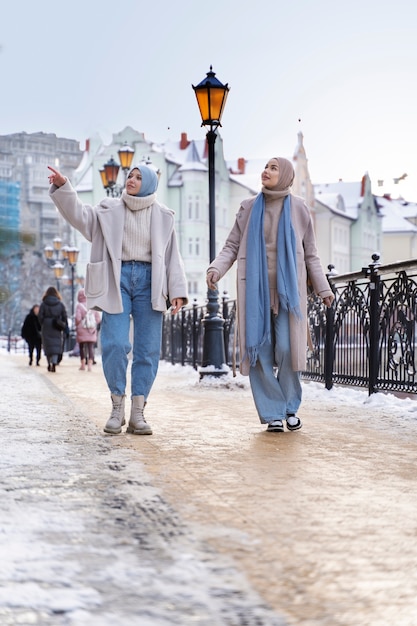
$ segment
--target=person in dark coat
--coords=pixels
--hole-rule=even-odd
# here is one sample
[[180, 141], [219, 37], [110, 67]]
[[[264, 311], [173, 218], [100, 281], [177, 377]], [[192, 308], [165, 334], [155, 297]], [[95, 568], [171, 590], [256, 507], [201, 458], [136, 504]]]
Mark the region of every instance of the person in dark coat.
[[55, 287], [50, 286], [46, 291], [42, 299], [38, 315], [41, 326], [42, 340], [43, 349], [48, 361], [48, 371], [52, 372], [56, 372], [56, 366], [62, 358], [64, 339], [63, 331], [67, 328], [67, 313], [60, 294]]
[[36, 365], [40, 366], [41, 350], [41, 326], [38, 317], [39, 309], [39, 305], [35, 303], [25, 318], [21, 331], [22, 338], [27, 342], [29, 351], [29, 366], [31, 366], [33, 362], [33, 354], [36, 350]]

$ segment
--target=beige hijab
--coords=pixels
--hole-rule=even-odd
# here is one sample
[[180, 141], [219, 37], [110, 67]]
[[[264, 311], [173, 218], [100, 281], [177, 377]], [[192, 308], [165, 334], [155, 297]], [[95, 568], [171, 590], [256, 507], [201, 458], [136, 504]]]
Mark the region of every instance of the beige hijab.
[[295, 173], [292, 163], [288, 160], [284, 158], [280, 157], [271, 157], [278, 162], [279, 168], [279, 177], [277, 185], [275, 187], [267, 189], [264, 187], [262, 187], [262, 191], [266, 196], [281, 197], [287, 196], [290, 192], [291, 187], [294, 179]]

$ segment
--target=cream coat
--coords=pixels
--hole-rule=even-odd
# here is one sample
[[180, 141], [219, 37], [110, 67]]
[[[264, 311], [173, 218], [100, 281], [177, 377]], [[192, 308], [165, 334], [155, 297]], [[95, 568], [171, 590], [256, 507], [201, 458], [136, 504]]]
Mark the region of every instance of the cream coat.
[[[123, 308], [120, 287], [122, 242], [125, 208], [123, 201], [119, 198], [106, 198], [95, 207], [82, 204], [68, 179], [65, 184], [59, 188], [52, 184], [49, 194], [62, 216], [92, 244], [89, 264], [86, 271], [85, 291], [87, 298], [87, 308], [102, 310], [113, 314], [122, 312]], [[187, 303], [187, 284], [183, 263], [178, 248], [174, 226], [174, 212], [158, 203], [154, 202], [152, 206], [151, 225], [152, 276], [151, 293], [152, 306], [154, 310], [167, 311], [167, 299], [182, 298]]]
[[[302, 319], [298, 319], [294, 316], [290, 315], [290, 336], [293, 371], [300, 371], [305, 369], [306, 363], [307, 339], [307, 273], [316, 294], [323, 298], [331, 295], [332, 293], [318, 257], [310, 211], [302, 199], [291, 195], [291, 218], [296, 238], [297, 258], [298, 284]], [[237, 259], [237, 310], [240, 363], [240, 373], [248, 376], [250, 367], [248, 359], [245, 355], [246, 351], [245, 315], [246, 309], [246, 254], [249, 217], [256, 197], [254, 197], [242, 202], [233, 227], [222, 250], [211, 264], [209, 269], [216, 269], [222, 278]]]

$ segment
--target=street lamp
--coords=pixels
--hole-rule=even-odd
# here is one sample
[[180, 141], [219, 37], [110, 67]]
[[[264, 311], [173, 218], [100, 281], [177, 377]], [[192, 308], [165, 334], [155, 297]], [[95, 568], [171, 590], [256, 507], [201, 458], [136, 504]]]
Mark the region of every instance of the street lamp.
[[53, 241], [53, 246], [45, 246], [44, 251], [44, 255], [48, 265], [54, 272], [55, 277], [57, 281], [57, 290], [60, 291], [60, 280], [63, 279], [65, 266], [69, 264], [71, 271], [71, 317], [72, 321], [71, 328], [71, 349], [75, 342], [75, 269], [78, 258], [79, 252], [77, 247], [62, 246], [62, 241], [60, 237], [55, 237]]
[[76, 264], [78, 259], [79, 251], [76, 247], [67, 248], [67, 256], [66, 258], [70, 266], [71, 272], [71, 297], [72, 307], [71, 312], [73, 324], [72, 325], [72, 329], [76, 328], [75, 327], [74, 317], [75, 313], [75, 270]]
[[[103, 166], [99, 171], [103, 186], [106, 191], [108, 196], [115, 197], [120, 197], [125, 186], [127, 175], [130, 169], [135, 151], [125, 142], [122, 148], [119, 149], [118, 153], [120, 164], [116, 162], [112, 156]], [[117, 180], [120, 168], [122, 169], [124, 176], [123, 185], [117, 184]]]
[[[228, 84], [223, 85], [216, 77], [211, 65], [205, 79], [196, 86], [192, 85], [196, 96], [202, 120], [202, 126], [208, 126], [208, 131], [206, 135], [208, 148], [208, 173], [209, 195], [209, 247], [210, 263], [214, 260], [216, 253], [215, 202], [215, 143], [217, 135], [216, 131], [221, 124], [221, 119], [229, 90]], [[207, 313], [203, 320], [204, 331], [202, 368], [200, 368], [200, 377], [206, 374], [217, 376], [227, 373], [228, 369], [225, 365], [225, 354], [223, 329], [224, 325], [224, 319], [219, 313], [218, 288], [214, 290], [208, 289], [207, 294]]]

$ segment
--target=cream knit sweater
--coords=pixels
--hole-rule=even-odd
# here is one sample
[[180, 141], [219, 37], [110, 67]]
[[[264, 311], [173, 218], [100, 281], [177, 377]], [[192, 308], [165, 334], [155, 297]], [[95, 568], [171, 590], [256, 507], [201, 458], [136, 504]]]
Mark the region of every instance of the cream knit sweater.
[[125, 218], [122, 245], [122, 261], [129, 261], [133, 260], [151, 262], [151, 241], [150, 232], [152, 205], [156, 198], [156, 194], [144, 197], [131, 196], [124, 190], [122, 194], [122, 199], [125, 205]]

